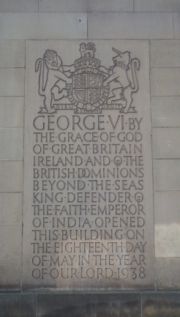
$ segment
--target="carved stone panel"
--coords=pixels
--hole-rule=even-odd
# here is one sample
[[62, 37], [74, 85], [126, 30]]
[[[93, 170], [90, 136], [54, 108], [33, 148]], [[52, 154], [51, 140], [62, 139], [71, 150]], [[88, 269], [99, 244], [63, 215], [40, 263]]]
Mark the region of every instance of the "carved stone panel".
[[25, 133], [24, 196], [23, 266], [23, 285], [31, 287], [56, 287], [62, 289], [111, 289], [146, 287], [151, 287], [153, 280], [153, 259], [154, 255], [153, 240], [152, 168], [150, 111], [149, 100], [149, 70], [148, 43], [144, 41], [102, 41], [31, 41], [27, 43]]

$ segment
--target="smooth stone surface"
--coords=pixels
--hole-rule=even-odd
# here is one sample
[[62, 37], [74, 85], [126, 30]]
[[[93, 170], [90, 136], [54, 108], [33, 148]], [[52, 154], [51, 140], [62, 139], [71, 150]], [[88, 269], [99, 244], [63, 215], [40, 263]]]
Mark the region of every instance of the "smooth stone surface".
[[174, 13], [173, 17], [174, 15], [174, 36], [176, 39], [180, 39], [180, 14], [178, 13]]
[[0, 12], [34, 12], [38, 11], [38, 0], [1, 0], [0, 3]]
[[154, 128], [153, 131], [153, 157], [156, 158], [166, 158], [164, 159], [171, 158], [180, 158], [180, 128]]
[[165, 224], [159, 224], [155, 225], [155, 253], [156, 257], [163, 258], [165, 258], [180, 257], [180, 250], [179, 246], [180, 242], [180, 224], [175, 221], [173, 222], [175, 223]]
[[150, 11], [157, 12], [155, 11], [165, 12], [163, 11], [175, 12], [180, 11], [180, 1], [178, 0], [140, 0], [134, 0], [134, 5], [135, 11]]
[[87, 3], [87, 7], [88, 11], [92, 11], [111, 12], [116, 11], [114, 12], [121, 11], [133, 11], [133, 0], [110, 0], [112, 1], [106, 0], [88, 0]]
[[21, 192], [23, 187], [23, 165], [21, 161], [0, 161], [0, 192]]
[[16, 68], [10, 68], [12, 69], [5, 68], [1, 68], [0, 71], [0, 95], [1, 97], [10, 96], [15, 96], [19, 97], [24, 96], [24, 69]]
[[180, 127], [180, 97], [176, 96], [171, 96], [173, 97], [155, 97], [151, 98], [152, 119], [152, 123], [153, 127]]
[[180, 258], [157, 258], [156, 261], [156, 284], [158, 289], [165, 290], [169, 289], [174, 290], [179, 290], [180, 288]]
[[180, 82], [180, 70], [177, 68], [153, 68], [151, 72], [151, 90], [152, 96], [169, 96], [180, 95], [180, 88], [179, 90]]
[[23, 158], [23, 130], [20, 128], [0, 128], [0, 149], [1, 147], [0, 156], [0, 160], [22, 160]]
[[63, 12], [61, 11], [68, 12], [79, 12], [100, 11], [104, 11], [102, 12], [111, 11], [133, 11], [133, 0], [113, 0], [110, 2], [107, 0], [60, 0], [62, 1], [56, 0], [40, 0], [39, 7], [40, 12]]
[[154, 160], [154, 182], [155, 190], [158, 191], [178, 190], [180, 190], [180, 161], [171, 159], [167, 160], [163, 159], [164, 160]]
[[18, 224], [22, 219], [22, 195], [19, 193], [0, 193], [0, 224], [3, 225], [9, 225]]
[[0, 43], [0, 67], [4, 67], [2, 68], [9, 67], [24, 67], [25, 65], [25, 41], [15, 40], [1, 40]]
[[10, 294], [6, 293], [8, 294], [0, 294], [0, 316], [3, 317], [36, 317], [35, 298], [35, 296], [30, 294], [22, 294], [24, 295], [18, 294]]
[[100, 13], [88, 14], [88, 37], [94, 39], [164, 39], [173, 38], [173, 33], [172, 14], [162, 14], [160, 15], [156, 13], [153, 14], [149, 13], [124, 13], [120, 14], [116, 13], [105, 13], [107, 14]]
[[143, 317], [178, 317], [180, 314], [180, 295], [175, 293], [174, 294], [167, 293], [169, 294], [155, 294], [143, 295], [142, 298], [142, 305]]
[[20, 282], [21, 270], [21, 245], [22, 239], [21, 241], [22, 227], [21, 223], [20, 221], [18, 225], [0, 225], [0, 248], [1, 252], [0, 263], [0, 268], [1, 272], [0, 277], [0, 288], [11, 287], [19, 287]]
[[168, 191], [164, 192], [159, 192], [155, 193], [155, 222], [157, 225], [166, 224], [164, 225], [176, 223], [178, 224], [180, 221], [179, 204], [180, 206], [180, 191]]
[[[151, 41], [151, 66], [154, 67], [180, 67], [180, 41], [178, 40], [159, 40], [157, 41]], [[180, 7], [180, 3], [179, 1], [179, 5]]]
[[0, 128], [19, 128], [23, 127], [23, 123], [24, 105], [24, 98], [22, 97], [0, 97]]
[[39, 11], [42, 12], [86, 12], [87, 10], [87, 4], [88, 0], [60, 0], [62, 1], [56, 0], [39, 0]]
[[179, 211], [180, 195], [180, 191], [170, 191], [168, 192], [159, 192], [155, 194], [155, 239], [156, 247], [155, 249], [157, 257], [169, 258], [170, 257], [179, 257], [180, 255], [179, 247], [180, 239], [179, 240], [180, 234], [180, 215]]
[[66, 13], [58, 14], [47, 13], [31, 14], [24, 13], [18, 14], [4, 14], [0, 14], [0, 28], [1, 30], [0, 35], [0, 39], [62, 39], [71, 39], [76, 38], [78, 39], [87, 37], [87, 18], [86, 14], [77, 13], [73, 13], [65, 14]]
[[37, 300], [37, 317], [75, 317], [101, 316], [107, 317], [110, 316], [114, 317], [119, 316], [129, 317], [127, 316], [136, 317], [141, 317], [140, 308], [140, 298], [137, 294], [131, 295], [127, 294], [121, 295], [111, 295], [113, 294], [101, 295], [84, 294], [76, 295], [78, 294], [70, 295], [42, 295], [38, 295]]

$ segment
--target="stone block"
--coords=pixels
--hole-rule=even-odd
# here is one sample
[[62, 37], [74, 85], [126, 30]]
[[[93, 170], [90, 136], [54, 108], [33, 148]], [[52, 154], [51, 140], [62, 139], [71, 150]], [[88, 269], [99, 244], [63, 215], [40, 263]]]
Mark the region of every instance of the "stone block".
[[87, 18], [86, 14], [77, 13], [73, 13], [65, 14], [66, 13], [58, 14], [49, 13], [30, 14], [26, 13], [16, 14], [17, 13], [12, 14], [8, 13], [8, 14], [2, 13], [4, 14], [0, 14], [0, 28], [1, 30], [0, 35], [0, 39], [63, 39], [70, 39], [75, 38], [79, 39], [87, 37]]
[[0, 161], [0, 192], [21, 192], [23, 187], [23, 165], [21, 161]]
[[170, 293], [162, 294], [154, 293], [156, 294], [152, 294], [142, 295], [142, 316], [145, 317], [161, 317], [159, 316], [168, 317], [178, 317], [180, 314], [180, 295], [175, 293]]
[[35, 297], [36, 296], [31, 294], [11, 293], [7, 293], [5, 294], [0, 294], [0, 313], [1, 317], [36, 317]]
[[89, 0], [91, 1], [87, 1], [87, 7], [88, 11], [90, 11], [97, 12], [95, 11], [107, 12], [128, 11], [133, 11], [133, 0], [110, 0], [112, 1], [106, 0]]
[[60, 0], [62, 1], [56, 0], [40, 0], [39, 3], [39, 11], [42, 12], [86, 12], [87, 10], [87, 0]]
[[173, 222], [175, 223], [165, 224], [159, 224], [155, 225], [155, 253], [156, 257], [163, 258], [165, 258], [180, 257], [180, 250], [179, 246], [180, 242], [180, 224]]
[[25, 63], [25, 41], [17, 40], [1, 40], [0, 43], [0, 67], [4, 67], [3, 68], [7, 67], [11, 68], [16, 67], [24, 67]]
[[20, 96], [24, 96], [24, 69], [16, 68], [10, 68], [12, 69], [6, 68], [1, 68], [0, 71], [0, 95], [1, 97], [10, 96], [15, 96], [19, 97]]
[[179, 90], [180, 84], [180, 70], [177, 68], [153, 68], [151, 72], [151, 92], [152, 96], [169, 96], [180, 95], [180, 88]]
[[19, 193], [0, 193], [0, 224], [3, 225], [12, 225], [20, 223], [22, 216], [22, 195]]
[[23, 158], [23, 132], [22, 128], [0, 128], [0, 149], [1, 147], [0, 156], [0, 160], [22, 160]]
[[60, 316], [73, 317], [77, 316], [82, 317], [84, 316], [87, 317], [91, 315], [102, 316], [110, 316], [114, 317], [119, 316], [141, 317], [140, 306], [140, 297], [135, 294], [125, 294], [121, 295], [117, 294], [106, 294], [102, 295], [90, 294], [84, 294], [77, 295], [79, 294], [69, 295], [51, 294], [37, 295], [37, 316], [46, 317], [56, 317]]
[[154, 160], [154, 181], [155, 191], [159, 191], [180, 190], [180, 161], [178, 160], [174, 160], [172, 159], [168, 160], [162, 159], [164, 160]]
[[22, 317], [37, 317], [36, 312], [36, 295], [32, 293], [28, 294], [29, 293], [22, 293], [21, 296], [20, 300], [21, 302], [21, 308], [20, 312]]
[[[178, 40], [153, 40], [155, 41], [151, 41], [151, 66], [154, 67], [180, 67], [180, 41]], [[180, 2], [179, 0], [179, 4], [180, 6]]]
[[24, 105], [24, 98], [22, 97], [0, 97], [0, 128], [19, 128], [23, 127], [23, 123]]
[[6, 226], [8, 225], [2, 226], [1, 224], [0, 229], [0, 248], [1, 252], [0, 263], [0, 281], [1, 289], [3, 286], [8, 287], [12, 287], [19, 286], [20, 282], [21, 268], [21, 246], [22, 240], [21, 242], [22, 227], [20, 222], [18, 225]]
[[157, 258], [156, 261], [156, 282], [157, 288], [161, 290], [163, 289], [175, 290], [179, 290], [180, 288], [180, 258]]
[[180, 244], [180, 216], [179, 211], [180, 195], [180, 191], [171, 191], [167, 192], [159, 192], [155, 194], [155, 252], [157, 257], [161, 257], [165, 258], [172, 257], [179, 257], [180, 255], [179, 242]]
[[153, 131], [153, 157], [156, 158], [180, 158], [180, 128], [154, 128]]
[[173, 29], [172, 18], [171, 14], [167, 14], [135, 13], [105, 13], [107, 14], [100, 13], [88, 14], [88, 34], [89, 38], [96, 39], [167, 39], [173, 37]]
[[158, 12], [156, 11], [165, 12], [175, 12], [180, 11], [180, 1], [178, 0], [140, 0], [134, 0], [134, 3], [135, 11], [143, 11], [148, 12], [146, 11]]
[[60, 1], [56, 0], [40, 0], [39, 6], [40, 10], [40, 12], [75, 12], [104, 11], [102, 12], [111, 11], [133, 11], [133, 0], [113, 0], [110, 2], [107, 0], [89, 0], [91, 1], [85, 0], [62, 0]]
[[174, 24], [174, 35], [175, 39], [180, 39], [180, 14], [178, 13], [174, 13], [174, 20], [173, 18]]
[[180, 97], [178, 96], [171, 96], [169, 97], [152, 97], [151, 99], [152, 119], [152, 126], [155, 127], [180, 127]]
[[0, 3], [0, 12], [34, 12], [38, 11], [38, 0], [1, 0]]
[[155, 195], [155, 222], [158, 226], [160, 224], [164, 224], [166, 225], [172, 223], [179, 223], [180, 221], [180, 215], [179, 211], [180, 201], [180, 191], [166, 191], [164, 192], [156, 192]]

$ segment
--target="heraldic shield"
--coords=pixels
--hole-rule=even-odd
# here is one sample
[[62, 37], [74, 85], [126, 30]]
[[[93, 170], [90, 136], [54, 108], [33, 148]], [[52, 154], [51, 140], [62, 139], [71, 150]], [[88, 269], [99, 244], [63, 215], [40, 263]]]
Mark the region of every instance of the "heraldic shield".
[[138, 92], [139, 88], [137, 73], [140, 69], [140, 61], [136, 58], [131, 58], [131, 53], [128, 51], [121, 51], [113, 47], [112, 50], [116, 55], [112, 59], [113, 64], [109, 67], [101, 65], [101, 60], [95, 57], [96, 48], [94, 43], [90, 42], [86, 43], [82, 42], [79, 47], [80, 57], [74, 61], [72, 65], [64, 65], [61, 56], [54, 50], [47, 49], [42, 58], [38, 58], [35, 63], [35, 71], [39, 73], [38, 88], [38, 93], [43, 99], [43, 104], [40, 108], [40, 113], [53, 113], [59, 110], [73, 110], [79, 113], [87, 113], [92, 112], [99, 113], [105, 109], [116, 109], [123, 113], [136, 112], [136, 108], [132, 105], [133, 101], [133, 95]]
[[109, 92], [108, 86], [104, 87], [103, 84], [105, 78], [104, 74], [96, 69], [86, 67], [86, 68], [79, 70], [78, 70], [73, 74], [72, 79], [72, 86], [70, 90], [70, 94], [72, 98], [72, 100], [76, 103], [78, 108], [79, 108], [79, 104], [83, 104], [87, 109], [96, 108], [100, 106], [105, 101], [108, 96]]

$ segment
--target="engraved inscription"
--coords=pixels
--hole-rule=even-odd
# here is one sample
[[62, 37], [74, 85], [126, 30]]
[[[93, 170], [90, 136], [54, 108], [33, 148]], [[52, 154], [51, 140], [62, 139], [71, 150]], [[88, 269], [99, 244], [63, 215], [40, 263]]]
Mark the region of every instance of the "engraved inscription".
[[29, 234], [28, 243], [30, 267], [29, 277], [31, 283], [44, 284], [60, 287], [97, 287], [101, 286], [122, 287], [129, 287], [133, 285], [144, 285], [151, 280], [150, 273], [151, 244], [152, 238], [148, 239], [147, 227], [151, 225], [150, 218], [151, 204], [147, 205], [148, 190], [151, 195], [151, 182], [147, 181], [147, 167], [151, 169], [150, 163], [146, 163], [147, 142], [149, 137], [145, 132], [146, 123], [142, 106], [135, 102], [141, 88], [139, 77], [141, 73], [140, 60], [129, 49], [124, 49], [118, 44], [111, 47], [112, 56], [110, 65], [102, 61], [98, 52], [98, 45], [91, 42], [84, 42], [77, 45], [76, 55], [74, 60], [64, 63], [64, 55], [53, 48], [45, 49], [42, 55], [34, 60], [35, 68], [34, 74], [37, 84], [35, 93], [39, 102], [34, 105], [34, 109], [28, 124], [31, 129], [31, 146], [28, 159], [30, 163], [29, 170], [30, 180], [28, 197], [29, 223]]

